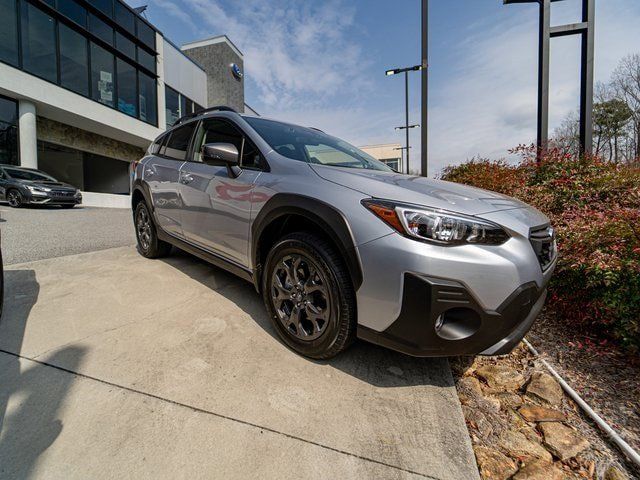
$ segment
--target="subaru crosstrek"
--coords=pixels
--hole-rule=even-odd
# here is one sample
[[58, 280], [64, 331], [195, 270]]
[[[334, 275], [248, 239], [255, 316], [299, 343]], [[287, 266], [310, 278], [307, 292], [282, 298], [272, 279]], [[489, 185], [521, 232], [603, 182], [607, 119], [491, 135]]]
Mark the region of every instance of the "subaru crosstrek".
[[148, 258], [164, 257], [174, 245], [250, 281], [262, 296], [274, 328], [290, 349], [312, 358], [329, 358], [344, 350], [356, 337], [415, 356], [444, 356], [470, 354], [498, 355], [510, 352], [526, 334], [543, 306], [547, 285], [556, 264], [556, 243], [548, 218], [535, 209], [513, 198], [464, 185], [400, 174], [355, 147], [319, 130], [237, 113], [227, 107], [218, 107], [182, 118], [150, 146], [145, 157], [132, 166], [132, 203], [139, 253]]

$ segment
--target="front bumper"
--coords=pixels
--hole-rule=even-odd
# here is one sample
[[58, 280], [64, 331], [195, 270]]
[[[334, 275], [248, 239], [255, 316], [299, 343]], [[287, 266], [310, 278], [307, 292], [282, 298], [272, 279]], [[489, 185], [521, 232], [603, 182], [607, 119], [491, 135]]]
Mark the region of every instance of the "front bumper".
[[546, 289], [539, 289], [534, 282], [521, 285], [495, 310], [483, 309], [464, 285], [459, 282], [406, 273], [404, 281], [404, 291], [400, 315], [386, 330], [379, 332], [361, 325], [358, 326], [358, 336], [362, 339], [407, 354], [420, 357], [449, 356], [473, 354], [498, 355], [509, 353], [520, 341], [531, 327], [543, 306], [546, 296]]
[[82, 195], [76, 195], [75, 192], [34, 192], [28, 191], [27, 195], [23, 195], [25, 202], [34, 205], [80, 205], [82, 202]]

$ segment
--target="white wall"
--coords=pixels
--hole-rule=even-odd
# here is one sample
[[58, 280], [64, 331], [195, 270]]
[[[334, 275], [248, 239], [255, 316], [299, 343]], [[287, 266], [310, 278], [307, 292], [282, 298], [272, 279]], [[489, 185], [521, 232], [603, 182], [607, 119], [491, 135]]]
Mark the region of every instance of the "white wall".
[[202, 106], [207, 106], [207, 74], [189, 59], [178, 49], [165, 39], [163, 39], [163, 43], [164, 83]]

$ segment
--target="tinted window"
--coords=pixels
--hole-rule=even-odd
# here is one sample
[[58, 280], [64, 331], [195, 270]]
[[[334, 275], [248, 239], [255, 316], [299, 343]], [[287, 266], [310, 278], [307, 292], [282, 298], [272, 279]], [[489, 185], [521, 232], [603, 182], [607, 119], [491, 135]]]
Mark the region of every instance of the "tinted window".
[[191, 123], [177, 128], [173, 130], [167, 144], [167, 147], [165, 151], [165, 155], [178, 160], [185, 160], [186, 155], [193, 132], [197, 122], [191, 122]]
[[156, 50], [155, 39], [155, 31], [139, 18], [137, 20], [137, 35], [140, 40], [146, 45], [155, 51]]
[[101, 20], [96, 16], [90, 13], [88, 17], [89, 21], [89, 31], [110, 45], [113, 45], [113, 28]]
[[0, 25], [3, 25], [0, 29], [0, 60], [15, 66], [18, 64], [18, 36], [16, 0], [0, 0]]
[[243, 151], [244, 138], [243, 134], [235, 126], [228, 122], [218, 119], [203, 120], [197, 136], [196, 145], [194, 156], [194, 161], [201, 161], [201, 152], [203, 145], [211, 143], [230, 143], [237, 147], [239, 153]]
[[174, 90], [169, 87], [166, 87], [165, 92], [166, 116], [166, 120], [167, 128], [171, 127], [177, 120], [180, 116], [179, 111], [180, 105], [179, 98], [179, 94]]
[[149, 153], [154, 154], [158, 153], [163, 143], [166, 139], [168, 135], [169, 134], [164, 134], [158, 138], [150, 147], [149, 149]]
[[197, 113], [198, 113], [204, 110], [204, 107], [201, 106], [196, 103], [194, 103], [194, 112]]
[[17, 117], [17, 103], [11, 100], [0, 97], [0, 163], [5, 164], [18, 164]]
[[27, 180], [36, 181], [56, 181], [56, 179], [42, 172], [15, 169], [13, 168], [4, 168], [5, 172], [10, 176], [15, 179]]
[[157, 126], [157, 87], [155, 79], [139, 71], [139, 118], [142, 120]]
[[115, 19], [117, 23], [131, 33], [135, 33], [135, 17], [133, 13], [125, 6], [121, 2], [117, 1], [115, 3]]
[[22, 50], [23, 60], [23, 68], [29, 72], [52, 82], [57, 82], [57, 72], [55, 22], [53, 18], [47, 15], [30, 4], [22, 1], [21, 24]]
[[64, 0], [58, 2], [58, 10], [70, 19], [82, 26], [86, 28], [87, 24], [87, 13], [85, 8], [81, 6], [74, 0]]
[[87, 41], [83, 36], [60, 23], [59, 28], [60, 56], [60, 69], [61, 85], [87, 97], [89, 91]]
[[387, 171], [392, 171], [389, 167], [362, 151], [344, 141], [313, 129], [252, 117], [243, 117], [268, 144], [278, 153], [291, 159], [311, 163], [340, 167]]
[[114, 107], [114, 56], [96, 44], [91, 43], [91, 74], [92, 98], [106, 105]]
[[137, 96], [136, 98], [137, 82], [136, 69], [131, 65], [121, 59], [117, 59], [117, 81], [118, 103], [118, 110], [131, 116], [137, 116]]
[[[113, 12], [113, 0], [89, 0], [89, 3], [96, 7], [99, 10], [108, 16], [112, 18]], [[65, 1], [67, 0], [62, 0]]]
[[116, 43], [116, 47], [120, 52], [124, 54], [131, 59], [135, 60], [135, 56], [136, 50], [135, 44], [130, 40], [118, 32], [116, 32], [115, 35]]
[[156, 73], [156, 57], [153, 55], [147, 52], [142, 48], [138, 47], [137, 49], [138, 53], [138, 63], [152, 72]]

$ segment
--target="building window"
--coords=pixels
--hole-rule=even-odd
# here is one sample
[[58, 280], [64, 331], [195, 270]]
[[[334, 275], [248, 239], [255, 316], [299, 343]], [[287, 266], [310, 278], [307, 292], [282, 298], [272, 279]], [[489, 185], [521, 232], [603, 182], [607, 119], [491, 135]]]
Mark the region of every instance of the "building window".
[[117, 81], [118, 103], [118, 110], [131, 116], [136, 117], [137, 115], [137, 92], [137, 73], [134, 67], [121, 59], [117, 59], [116, 65], [117, 67]]
[[19, 165], [18, 150], [18, 136], [17, 121], [18, 113], [17, 102], [0, 96], [0, 164]]
[[180, 117], [180, 95], [174, 90], [169, 87], [166, 87], [165, 92], [166, 114], [166, 127], [168, 128], [172, 126]]
[[135, 17], [133, 13], [123, 4], [119, 1], [115, 1], [115, 17], [116, 23], [125, 29], [133, 34], [135, 31]]
[[0, 25], [3, 25], [0, 29], [0, 60], [11, 65], [17, 66], [19, 61], [18, 48], [18, 35], [17, 12], [16, 0], [0, 0]]
[[155, 31], [141, 19], [137, 17], [137, 36], [140, 41], [154, 51], [156, 50]]
[[54, 19], [27, 2], [22, 2], [21, 23], [22, 54], [23, 68], [28, 72], [52, 82], [57, 82], [56, 36]]
[[139, 71], [139, 119], [157, 126], [157, 85], [155, 79]]
[[85, 28], [87, 27], [87, 13], [85, 8], [81, 6], [74, 0], [66, 0], [58, 2], [58, 10], [64, 15], [78, 24]]
[[145, 68], [150, 71], [156, 74], [156, 57], [138, 46], [137, 50], [138, 56], [138, 63]]
[[112, 107], [115, 105], [114, 100], [114, 56], [98, 45], [91, 43], [91, 82], [92, 98], [99, 102]]
[[60, 80], [62, 86], [82, 95], [88, 96], [89, 92], [87, 44], [86, 38], [74, 31], [64, 25], [60, 24], [59, 29], [60, 65]]
[[[89, 0], [90, 5], [91, 4], [99, 10], [106, 15], [111, 18], [113, 17], [113, 0]], [[65, 1], [67, 0], [62, 0]]]
[[134, 43], [130, 40], [118, 32], [117, 31], [115, 35], [116, 43], [116, 48], [122, 53], [133, 60], [137, 59], [136, 58], [136, 47]]
[[112, 46], [113, 46], [114, 40], [113, 36], [114, 32], [113, 28], [93, 14], [89, 14], [88, 18], [89, 20], [89, 31], [97, 37]]

